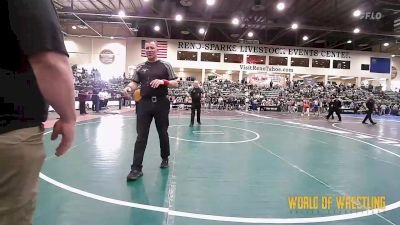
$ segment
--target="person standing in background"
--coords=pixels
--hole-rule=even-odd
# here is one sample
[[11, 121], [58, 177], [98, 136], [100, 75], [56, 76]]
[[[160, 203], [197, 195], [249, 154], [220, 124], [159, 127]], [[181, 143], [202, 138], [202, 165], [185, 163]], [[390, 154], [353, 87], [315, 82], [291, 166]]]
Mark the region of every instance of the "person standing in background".
[[200, 126], [201, 124], [200, 116], [201, 114], [201, 100], [204, 92], [203, 88], [199, 86], [199, 82], [198, 81], [194, 81], [193, 86], [189, 88], [188, 93], [192, 100], [191, 107], [191, 119], [189, 127], [193, 127], [195, 114], [195, 111], [197, 111], [197, 122]]

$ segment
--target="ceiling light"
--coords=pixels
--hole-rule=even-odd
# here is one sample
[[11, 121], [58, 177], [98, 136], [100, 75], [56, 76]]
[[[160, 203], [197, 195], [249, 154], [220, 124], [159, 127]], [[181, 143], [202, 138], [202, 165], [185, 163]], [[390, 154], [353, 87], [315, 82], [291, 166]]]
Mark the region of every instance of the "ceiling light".
[[357, 10], [354, 11], [353, 14], [354, 17], [359, 17], [361, 15], [361, 11], [357, 9]]
[[276, 6], [279, 11], [281, 11], [285, 8], [285, 4], [282, 2], [281, 2], [276, 5], [278, 6]]
[[76, 30], [74, 29], [76, 29], [78, 28], [74, 25], [73, 24], [72, 29]]
[[149, 0], [142, 0], [145, 2], [149, 2]]
[[352, 40], [348, 40], [347, 42], [348, 44], [352, 43]]
[[208, 0], [206, 1], [207, 5], [211, 6], [215, 4], [215, 0]]
[[232, 24], [237, 25], [239, 24], [239, 19], [237, 18], [233, 18], [232, 20]]
[[308, 36], [305, 35], [305, 37], [304, 35], [302, 39], [305, 41], [307, 41], [309, 39]]
[[385, 47], [389, 46], [389, 42], [388, 44], [387, 42], [383, 44]]
[[183, 18], [182, 15], [178, 14], [175, 16], [175, 20], [178, 21], [182, 21]]
[[184, 70], [184, 68], [180, 68], [180, 72], [183, 72]]
[[112, 37], [111, 35], [110, 39], [114, 39], [113, 35]]
[[359, 33], [360, 31], [360, 29], [358, 28], [356, 28], [352, 31], [355, 33]]
[[204, 28], [200, 28], [198, 32], [201, 34], [204, 34], [205, 33], [205, 29]]
[[88, 28], [85, 23], [81, 21], [79, 25], [77, 25], [78, 28], [86, 30], [87, 28], [88, 30]]
[[293, 23], [291, 26], [292, 29], [297, 29], [298, 28], [298, 24], [297, 23]]
[[391, 55], [391, 57], [395, 57], [397, 55]]
[[121, 11], [119, 11], [118, 15], [121, 17], [125, 17], [125, 13], [122, 9]]
[[155, 26], [154, 27], [155, 32], [156, 31], [160, 31], [160, 27], [157, 25]]
[[251, 38], [252, 37], [254, 36], [254, 33], [250, 31], [251, 32], [248, 32], [247, 36]]

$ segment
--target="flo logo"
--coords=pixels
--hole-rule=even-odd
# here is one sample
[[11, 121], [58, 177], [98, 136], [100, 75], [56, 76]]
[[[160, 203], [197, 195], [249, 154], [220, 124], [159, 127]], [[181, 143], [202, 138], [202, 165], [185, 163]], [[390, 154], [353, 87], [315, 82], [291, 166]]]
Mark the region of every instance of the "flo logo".
[[382, 17], [383, 16], [381, 12], [376, 12], [370, 11], [372, 12], [365, 12], [365, 13], [361, 15], [360, 19], [367, 20], [380, 20]]

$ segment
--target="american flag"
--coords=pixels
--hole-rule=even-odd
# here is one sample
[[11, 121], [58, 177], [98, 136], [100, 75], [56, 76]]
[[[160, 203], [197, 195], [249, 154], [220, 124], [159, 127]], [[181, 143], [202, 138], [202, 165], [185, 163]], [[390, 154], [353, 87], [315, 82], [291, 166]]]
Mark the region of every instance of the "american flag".
[[[167, 41], [157, 41], [158, 50], [157, 57], [160, 58], [167, 58]], [[147, 40], [142, 40], [141, 45], [141, 55], [142, 57], [146, 57], [145, 48], [145, 41]]]

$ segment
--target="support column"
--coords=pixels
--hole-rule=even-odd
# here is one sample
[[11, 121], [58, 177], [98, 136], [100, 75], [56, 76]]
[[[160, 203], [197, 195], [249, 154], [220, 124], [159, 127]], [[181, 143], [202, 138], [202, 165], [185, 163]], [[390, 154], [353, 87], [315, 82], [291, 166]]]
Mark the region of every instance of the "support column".
[[386, 79], [386, 91], [391, 91], [391, 78], [387, 78], [389, 79]]
[[239, 83], [242, 81], [243, 77], [243, 71], [239, 71]]
[[356, 80], [356, 87], [359, 88], [361, 87], [361, 77], [357, 77]]
[[294, 73], [290, 73], [289, 80], [289, 81], [293, 81]]
[[204, 83], [205, 81], [205, 70], [206, 69], [202, 68], [202, 75], [201, 82]]
[[325, 75], [324, 78], [324, 85], [327, 85], [328, 83], [328, 75]]

